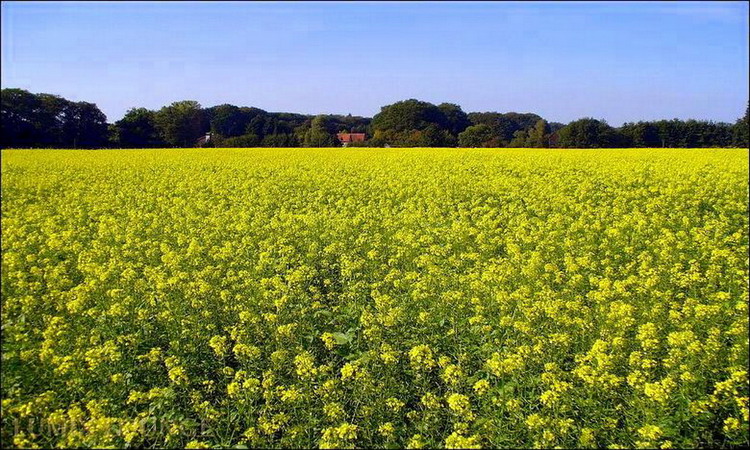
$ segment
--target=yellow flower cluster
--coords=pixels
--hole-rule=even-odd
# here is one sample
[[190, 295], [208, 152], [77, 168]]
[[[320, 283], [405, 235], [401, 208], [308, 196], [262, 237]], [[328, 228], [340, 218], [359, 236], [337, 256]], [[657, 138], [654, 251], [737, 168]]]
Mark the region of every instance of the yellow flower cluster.
[[610, 150], [462, 149], [182, 149], [95, 151], [53, 150], [2, 150], [2, 168], [2, 443], [17, 447], [64, 448], [186, 447], [257, 448], [680, 448], [749, 446], [748, 311], [748, 151], [743, 149], [624, 149]]
[[347, 423], [342, 423], [337, 427], [325, 428], [322, 433], [322, 437], [319, 446], [322, 449], [337, 448], [351, 448], [353, 442], [357, 437], [358, 427], [359, 426]]
[[411, 365], [415, 370], [422, 371], [426, 371], [431, 369], [435, 366], [435, 362], [433, 358], [433, 354], [429, 346], [422, 344], [410, 349], [408, 353]]
[[317, 370], [314, 366], [314, 358], [309, 352], [305, 352], [301, 354], [294, 357], [294, 362], [295, 366], [297, 375], [301, 378], [311, 378], [317, 374]]

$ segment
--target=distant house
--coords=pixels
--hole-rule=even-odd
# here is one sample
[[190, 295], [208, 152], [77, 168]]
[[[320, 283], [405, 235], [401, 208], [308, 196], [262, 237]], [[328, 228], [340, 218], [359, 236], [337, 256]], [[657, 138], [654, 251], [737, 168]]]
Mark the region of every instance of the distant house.
[[345, 147], [354, 142], [363, 142], [367, 139], [365, 133], [342, 133], [337, 133], [337, 137], [341, 144]]
[[196, 142], [196, 146], [199, 147], [205, 147], [211, 140], [211, 133], [206, 133], [205, 136], [200, 137]]

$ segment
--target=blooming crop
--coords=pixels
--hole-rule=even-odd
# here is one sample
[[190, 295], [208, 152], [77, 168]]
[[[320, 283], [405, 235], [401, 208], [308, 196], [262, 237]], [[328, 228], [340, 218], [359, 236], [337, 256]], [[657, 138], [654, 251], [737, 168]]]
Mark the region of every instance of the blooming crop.
[[480, 447], [748, 447], [748, 150], [284, 149], [185, 149], [179, 150], [65, 151], [5, 150], [2, 159], [2, 443], [19, 447], [387, 447], [391, 448]]

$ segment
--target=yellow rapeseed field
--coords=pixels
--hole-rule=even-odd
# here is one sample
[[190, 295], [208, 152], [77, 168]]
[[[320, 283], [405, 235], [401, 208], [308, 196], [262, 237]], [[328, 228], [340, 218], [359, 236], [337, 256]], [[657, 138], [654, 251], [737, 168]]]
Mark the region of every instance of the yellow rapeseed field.
[[45, 151], [7, 150], [2, 152], [2, 440], [4, 446], [127, 447], [617, 447], [725, 447], [750, 445], [748, 434], [748, 151], [713, 149], [538, 150], [494, 149], [184, 149], [180, 150]]

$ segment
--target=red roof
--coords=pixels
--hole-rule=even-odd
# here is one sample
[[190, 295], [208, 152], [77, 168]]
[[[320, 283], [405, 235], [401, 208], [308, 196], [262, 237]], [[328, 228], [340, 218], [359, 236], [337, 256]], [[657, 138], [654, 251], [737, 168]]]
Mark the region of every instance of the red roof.
[[341, 143], [364, 142], [366, 137], [365, 133], [338, 133], [337, 136]]

